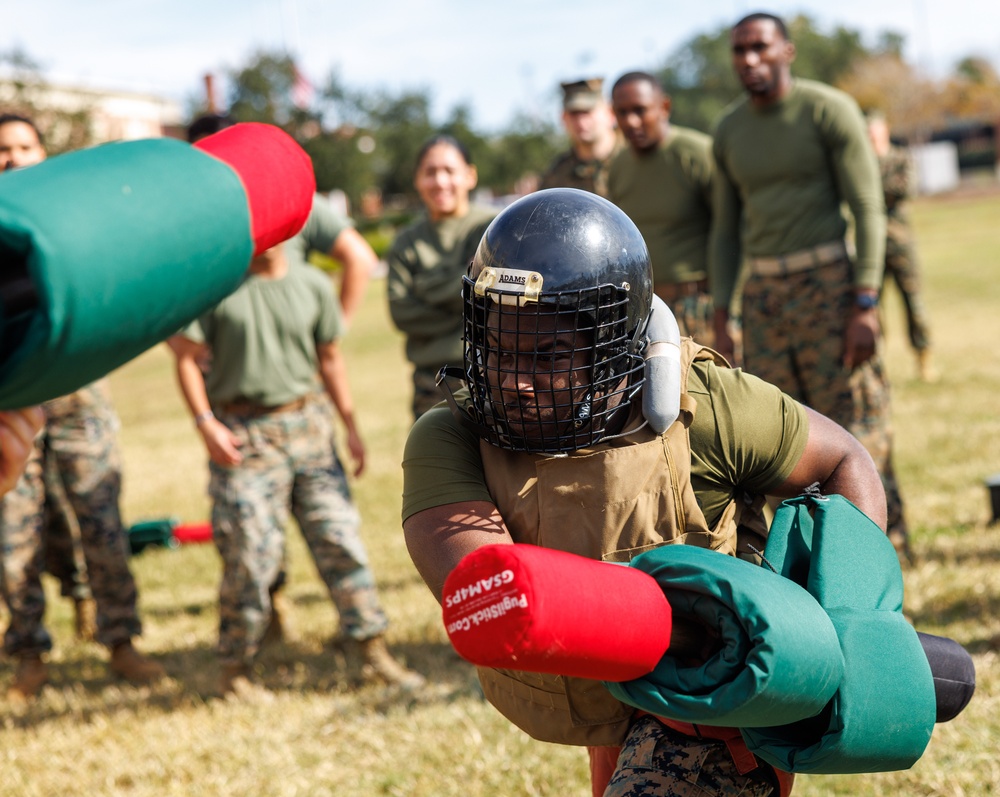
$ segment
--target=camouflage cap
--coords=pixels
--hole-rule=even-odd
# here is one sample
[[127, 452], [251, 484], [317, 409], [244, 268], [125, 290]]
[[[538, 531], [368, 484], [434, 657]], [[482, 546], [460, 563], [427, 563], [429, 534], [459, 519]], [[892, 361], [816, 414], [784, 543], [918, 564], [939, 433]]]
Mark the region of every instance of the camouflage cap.
[[602, 77], [560, 83], [563, 94], [563, 109], [571, 111], [584, 111], [591, 110], [602, 101], [603, 81]]

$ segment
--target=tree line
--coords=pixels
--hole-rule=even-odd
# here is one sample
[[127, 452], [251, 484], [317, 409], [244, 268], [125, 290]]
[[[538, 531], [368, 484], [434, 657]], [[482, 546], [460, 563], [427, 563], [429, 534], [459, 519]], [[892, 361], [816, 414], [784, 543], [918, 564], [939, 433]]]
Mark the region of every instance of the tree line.
[[[566, 144], [558, 125], [556, 100], [549, 121], [519, 113], [503, 130], [488, 134], [476, 129], [468, 107], [457, 105], [440, 122], [431, 117], [431, 94], [426, 90], [358, 92], [345, 85], [335, 72], [306, 109], [294, 104], [295, 63], [289, 55], [261, 52], [230, 73], [230, 111], [237, 119], [276, 122], [297, 135], [315, 162], [319, 189], [341, 188], [356, 208], [364, 191], [374, 188], [386, 196], [413, 196], [411, 181], [416, 153], [423, 141], [437, 131], [452, 134], [468, 146], [480, 172], [480, 184], [499, 194], [514, 193], [524, 177], [540, 173]], [[904, 59], [905, 37], [893, 31], [882, 31], [869, 43], [858, 30], [843, 26], [823, 31], [811, 17], [802, 14], [788, 21], [789, 33], [798, 50], [793, 74], [838, 86], [855, 96], [864, 109], [884, 112], [897, 138], [923, 141], [933, 131], [963, 120], [1000, 121], [1000, 76], [986, 59], [971, 56], [960, 62], [946, 79], [934, 81]], [[728, 25], [712, 32], [696, 35], [651, 69], [672, 99], [672, 119], [677, 123], [707, 132], [723, 110], [743, 93], [731, 66]]]
[[[548, 120], [519, 112], [503, 130], [488, 132], [477, 129], [468, 106], [456, 105], [441, 119], [434, 119], [429, 89], [358, 91], [345, 84], [334, 71], [306, 103], [295, 89], [299, 77], [293, 57], [285, 53], [261, 51], [250, 56], [245, 63], [228, 70], [226, 109], [236, 120], [274, 123], [291, 132], [313, 159], [319, 190], [343, 189], [354, 209], [361, 208], [366, 194], [413, 199], [412, 178], [417, 150], [430, 135], [441, 132], [452, 134], [468, 147], [480, 173], [480, 185], [498, 194], [518, 193], [525, 179], [540, 173], [566, 144], [559, 126], [556, 99]], [[793, 74], [835, 85], [854, 95], [863, 108], [884, 112], [897, 138], [927, 140], [932, 132], [964, 120], [995, 124], [1000, 118], [1000, 79], [994, 66], [982, 57], [968, 56], [944, 79], [934, 80], [903, 59], [904, 36], [885, 30], [868, 43], [859, 31], [843, 26], [824, 31], [807, 15], [789, 19], [789, 33], [798, 50]], [[731, 66], [728, 26], [693, 37], [649, 70], [658, 76], [673, 102], [672, 119], [679, 124], [709, 132], [716, 117], [742, 93]], [[31, 113], [30, 85], [39, 79], [29, 58], [23, 53], [0, 53], [0, 63], [15, 68], [15, 104]], [[60, 118], [49, 110], [48, 117], [72, 132], [71, 146], [85, 144], [85, 120]], [[191, 107], [192, 118], [206, 108]]]

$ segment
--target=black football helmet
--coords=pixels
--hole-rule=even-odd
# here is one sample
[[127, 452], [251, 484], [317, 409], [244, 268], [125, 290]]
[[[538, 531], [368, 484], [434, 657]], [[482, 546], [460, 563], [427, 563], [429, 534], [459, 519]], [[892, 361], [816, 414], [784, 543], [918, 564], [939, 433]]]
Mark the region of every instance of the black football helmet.
[[515, 201], [494, 219], [481, 241], [463, 284], [464, 312], [464, 378], [471, 395], [465, 409], [478, 433], [491, 444], [508, 450], [556, 454], [592, 446], [622, 422], [643, 381], [642, 350], [652, 302], [652, 275], [648, 250], [636, 226], [621, 209], [593, 193], [559, 187], [537, 192]]

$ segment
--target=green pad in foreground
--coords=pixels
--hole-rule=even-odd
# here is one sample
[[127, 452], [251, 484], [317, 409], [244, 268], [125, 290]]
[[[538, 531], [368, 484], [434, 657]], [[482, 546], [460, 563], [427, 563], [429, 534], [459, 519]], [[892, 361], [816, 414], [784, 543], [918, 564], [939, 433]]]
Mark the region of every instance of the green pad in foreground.
[[751, 752], [782, 770], [804, 773], [847, 773], [907, 769], [924, 753], [935, 722], [936, 706], [932, 674], [918, 636], [901, 614], [903, 587], [897, 555], [883, 532], [851, 503], [839, 496], [820, 497], [806, 496], [782, 503], [773, 521], [764, 556], [780, 573], [804, 585], [825, 609], [836, 628], [845, 664], [844, 679], [826, 710], [813, 719], [778, 727], [743, 727], [742, 734]]
[[248, 200], [239, 177], [227, 164], [183, 142], [165, 138], [109, 144], [54, 157], [31, 168], [5, 174], [0, 179], [0, 262], [6, 279], [23, 272], [36, 300], [0, 309], [0, 409], [15, 409], [65, 394], [105, 374], [164, 339], [233, 291], [243, 278], [253, 252]]
[[651, 713], [688, 723], [733, 727], [782, 725], [816, 715], [824, 709], [842, 681], [844, 665], [837, 633], [828, 615], [805, 589], [785, 578], [744, 561], [716, 552], [691, 546], [669, 544], [636, 557], [630, 565], [653, 576], [662, 587], [675, 616], [695, 617], [720, 635], [721, 648], [700, 665], [688, 666], [667, 654], [650, 674], [629, 682], [604, 684], [617, 699]]

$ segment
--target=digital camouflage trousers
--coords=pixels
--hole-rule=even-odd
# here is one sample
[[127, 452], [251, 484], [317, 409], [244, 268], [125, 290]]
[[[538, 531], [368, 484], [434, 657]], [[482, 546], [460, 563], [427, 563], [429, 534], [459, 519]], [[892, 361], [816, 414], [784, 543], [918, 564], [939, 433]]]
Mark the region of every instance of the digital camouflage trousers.
[[665, 302], [671, 310], [678, 324], [681, 336], [690, 336], [698, 343], [710, 347], [714, 346], [714, 332], [713, 321], [714, 309], [712, 295], [707, 292], [698, 291], [682, 295], [678, 295], [666, 298]]
[[675, 732], [651, 716], [639, 718], [631, 727], [623, 744], [614, 773], [604, 793], [604, 797], [764, 797], [776, 792], [772, 770], [765, 764], [745, 775], [740, 774], [724, 742], [711, 739], [698, 739]]
[[87, 577], [97, 610], [97, 641], [111, 648], [142, 633], [136, 610], [136, 586], [128, 565], [129, 545], [120, 514], [121, 465], [117, 441], [118, 422], [105, 381], [45, 404], [47, 419], [25, 472], [17, 486], [0, 501], [0, 534], [3, 562], [3, 593], [12, 617], [4, 638], [4, 650], [10, 655], [37, 654], [51, 649], [51, 638], [43, 625], [45, 598], [40, 578], [46, 559], [43, 532], [47, 486], [45, 476], [60, 478], [63, 497], [76, 518]]
[[742, 296], [744, 370], [774, 384], [795, 399], [830, 418], [852, 433], [871, 454], [882, 478], [887, 499], [888, 533], [905, 537], [907, 532], [901, 497], [892, 462], [892, 433], [889, 386], [880, 353], [850, 371], [842, 365], [845, 330], [853, 309], [852, 266], [846, 259], [828, 265], [780, 277], [751, 276], [746, 282]]
[[907, 226], [894, 232], [893, 227], [900, 224], [890, 220], [890, 234], [887, 239], [884, 278], [884, 283], [891, 279], [895, 284], [901, 296], [906, 316], [908, 338], [913, 349], [919, 351], [929, 348], [931, 343], [930, 324], [927, 311], [923, 302], [920, 269], [911, 232]]
[[219, 660], [224, 664], [248, 664], [256, 654], [271, 616], [270, 589], [283, 564], [289, 512], [296, 520], [337, 610], [342, 634], [358, 640], [381, 635], [388, 625], [378, 599], [375, 583], [360, 534], [360, 515], [352, 500], [344, 471], [335, 450], [329, 403], [311, 398], [302, 409], [254, 416], [219, 413], [218, 417], [241, 441], [242, 463], [231, 468], [210, 464], [213, 537], [224, 563], [220, 591]]

